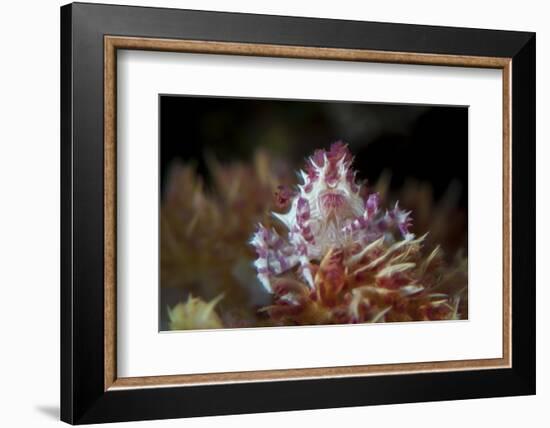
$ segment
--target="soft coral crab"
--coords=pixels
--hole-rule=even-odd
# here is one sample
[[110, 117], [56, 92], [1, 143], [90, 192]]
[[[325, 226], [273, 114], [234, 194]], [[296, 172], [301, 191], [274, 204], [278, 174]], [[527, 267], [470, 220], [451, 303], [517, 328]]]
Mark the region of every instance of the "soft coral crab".
[[254, 263], [259, 281], [267, 291], [273, 292], [272, 282], [273, 278], [298, 266], [300, 274], [311, 289], [315, 288], [314, 275], [312, 261], [319, 262], [330, 251], [362, 248], [381, 238], [391, 243], [397, 239], [412, 240], [415, 236], [408, 231], [411, 223], [410, 212], [402, 211], [397, 204], [391, 211], [380, 211], [378, 194], [374, 193], [367, 195], [362, 184], [356, 180], [356, 172], [351, 168], [353, 158], [346, 144], [340, 141], [331, 145], [329, 150], [317, 150], [306, 162], [305, 170], [299, 172], [303, 182], [289, 196], [290, 209], [285, 213], [272, 213], [287, 230], [287, 237], [280, 236], [275, 229], [267, 229], [260, 223], [250, 242], [257, 252], [257, 258]]

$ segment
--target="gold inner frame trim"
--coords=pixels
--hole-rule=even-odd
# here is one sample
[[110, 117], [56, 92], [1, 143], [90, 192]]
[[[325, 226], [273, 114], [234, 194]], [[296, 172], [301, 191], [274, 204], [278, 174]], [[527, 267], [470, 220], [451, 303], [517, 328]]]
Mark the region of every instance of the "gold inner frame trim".
[[[104, 36], [104, 386], [104, 390], [151, 387], [188, 386], [210, 384], [292, 380], [319, 378], [355, 377], [374, 375], [389, 375], [410, 373], [509, 368], [512, 362], [511, 347], [511, 268], [511, 192], [512, 176], [511, 153], [511, 100], [512, 58], [430, 54], [314, 47], [184, 40], [110, 36]], [[270, 57], [427, 65], [502, 69], [503, 87], [503, 294], [503, 341], [502, 358], [412, 363], [273, 370], [118, 378], [116, 360], [116, 195], [116, 127], [117, 49]]]

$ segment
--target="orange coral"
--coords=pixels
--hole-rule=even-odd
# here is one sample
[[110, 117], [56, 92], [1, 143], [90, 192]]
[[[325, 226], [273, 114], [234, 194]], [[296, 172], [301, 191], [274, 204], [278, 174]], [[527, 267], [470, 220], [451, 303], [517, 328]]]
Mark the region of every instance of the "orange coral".
[[405, 240], [390, 244], [381, 238], [364, 248], [331, 249], [318, 264], [312, 264], [312, 269], [315, 273], [313, 290], [294, 273], [274, 279], [274, 303], [263, 309], [276, 325], [297, 325], [351, 323], [462, 319], [467, 316], [467, 307], [460, 303], [467, 281], [467, 260], [460, 260], [450, 270], [443, 259], [442, 252], [438, 247], [425, 256], [422, 250], [423, 237], [415, 240]]

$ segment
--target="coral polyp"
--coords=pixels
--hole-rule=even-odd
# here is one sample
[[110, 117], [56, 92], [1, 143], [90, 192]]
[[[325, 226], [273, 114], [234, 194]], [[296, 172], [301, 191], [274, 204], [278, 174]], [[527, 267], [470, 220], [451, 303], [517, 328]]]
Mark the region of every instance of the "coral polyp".
[[168, 309], [168, 315], [170, 322], [170, 329], [175, 330], [200, 329], [214, 329], [223, 327], [222, 321], [216, 312], [215, 307], [223, 297], [223, 293], [210, 302], [206, 302], [199, 298], [189, 295], [187, 301], [178, 303], [175, 307]]
[[345, 143], [336, 142], [327, 150], [317, 150], [306, 162], [305, 168], [299, 172], [301, 182], [294, 191], [285, 191], [284, 205], [289, 206], [285, 213], [272, 213], [284, 230], [281, 234], [273, 227], [268, 229], [260, 223], [250, 241], [257, 254], [254, 264], [259, 282], [273, 297], [273, 303], [259, 310], [275, 325], [297, 325], [454, 319], [464, 318], [467, 307], [461, 299], [467, 285], [467, 261], [459, 257], [452, 268], [448, 267], [439, 246], [425, 252], [425, 235], [418, 238], [411, 232], [412, 222], [411, 212], [402, 210], [397, 202], [389, 209], [382, 209], [379, 195], [375, 192], [369, 193], [352, 168], [353, 157]]

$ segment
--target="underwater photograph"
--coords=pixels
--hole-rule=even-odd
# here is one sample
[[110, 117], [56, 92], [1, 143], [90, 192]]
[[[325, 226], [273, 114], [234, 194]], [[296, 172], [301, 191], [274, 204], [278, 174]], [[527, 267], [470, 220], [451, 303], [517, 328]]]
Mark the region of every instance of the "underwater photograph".
[[468, 107], [328, 101], [169, 95], [159, 95], [160, 200], [159, 205], [159, 325], [161, 331], [454, 320], [468, 320]]

